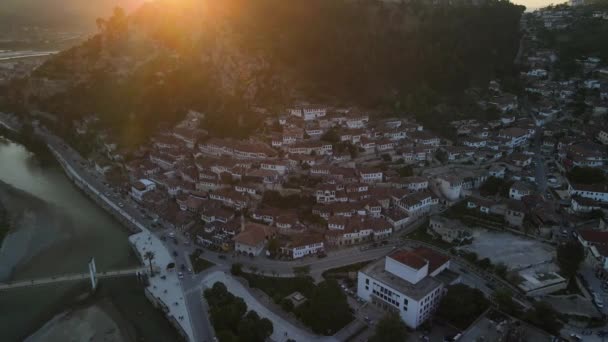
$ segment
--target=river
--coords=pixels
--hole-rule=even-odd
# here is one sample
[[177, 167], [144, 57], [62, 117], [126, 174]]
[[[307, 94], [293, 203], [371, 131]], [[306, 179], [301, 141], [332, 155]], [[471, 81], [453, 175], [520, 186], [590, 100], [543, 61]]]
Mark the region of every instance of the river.
[[[98, 271], [118, 269], [132, 267], [139, 264], [127, 240], [129, 234], [120, 224], [77, 189], [64, 174], [58, 165], [41, 165], [36, 157], [22, 146], [0, 137], [0, 199], [9, 212], [14, 224], [14, 229], [4, 240], [0, 249], [0, 281], [25, 279], [70, 273], [83, 273], [88, 271], [87, 263], [91, 256], [95, 258]], [[77, 308], [97, 306], [110, 307], [111, 316], [135, 336], [149, 341], [171, 341], [177, 339], [177, 335], [161, 313], [148, 302], [143, 293], [143, 288], [133, 279], [100, 280], [100, 289], [94, 297], [79, 301], [88, 291], [89, 284], [82, 282], [0, 292], [0, 335], [3, 341], [19, 341], [31, 334], [56, 315]]]

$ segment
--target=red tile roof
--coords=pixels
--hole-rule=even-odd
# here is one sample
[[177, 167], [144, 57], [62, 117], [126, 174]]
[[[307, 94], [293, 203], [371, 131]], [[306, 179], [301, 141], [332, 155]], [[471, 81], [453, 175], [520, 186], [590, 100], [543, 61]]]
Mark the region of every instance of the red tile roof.
[[405, 265], [418, 270], [422, 268], [427, 264], [426, 260], [422, 258], [412, 251], [399, 250], [390, 254], [389, 257]]
[[429, 262], [428, 273], [430, 274], [450, 260], [450, 258], [425, 247], [419, 247], [415, 249], [412, 252]]

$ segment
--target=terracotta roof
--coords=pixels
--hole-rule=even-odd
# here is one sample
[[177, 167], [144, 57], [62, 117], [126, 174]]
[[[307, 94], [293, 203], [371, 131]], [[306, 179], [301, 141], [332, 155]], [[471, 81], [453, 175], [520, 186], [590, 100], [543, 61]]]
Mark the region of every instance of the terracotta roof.
[[423, 268], [427, 263], [427, 261], [414, 253], [413, 251], [398, 250], [390, 254], [389, 257], [405, 265], [418, 270]]
[[234, 241], [238, 243], [243, 244], [250, 246], [257, 246], [261, 244], [266, 240], [267, 232], [266, 228], [262, 225], [249, 223], [245, 227], [244, 231], [243, 231], [234, 237]]
[[608, 232], [591, 230], [581, 230], [580, 229], [579, 234], [583, 240], [596, 244], [608, 244]]
[[451, 259], [430, 249], [425, 247], [419, 247], [415, 249], [414, 248], [413, 252], [420, 257], [424, 259], [429, 262], [428, 273], [430, 274]]

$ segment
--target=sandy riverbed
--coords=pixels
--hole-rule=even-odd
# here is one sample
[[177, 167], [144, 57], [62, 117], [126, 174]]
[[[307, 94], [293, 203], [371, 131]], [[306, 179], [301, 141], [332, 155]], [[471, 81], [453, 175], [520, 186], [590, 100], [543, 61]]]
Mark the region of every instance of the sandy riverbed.
[[81, 341], [100, 342], [104, 341], [121, 342], [132, 341], [127, 337], [129, 334], [123, 331], [117, 322], [116, 318], [107, 311], [113, 310], [106, 307], [112, 304], [105, 303], [101, 305], [94, 305], [61, 313], [48, 322], [32, 335], [25, 339], [25, 342], [56, 342]]

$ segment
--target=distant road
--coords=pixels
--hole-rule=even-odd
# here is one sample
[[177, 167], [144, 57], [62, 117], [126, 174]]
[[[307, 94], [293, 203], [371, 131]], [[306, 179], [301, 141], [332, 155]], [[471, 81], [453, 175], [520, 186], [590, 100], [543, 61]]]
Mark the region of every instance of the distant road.
[[60, 51], [2, 51], [0, 54], [0, 61], [12, 60], [17, 59], [35, 57], [39, 57], [52, 55], [57, 53]]

